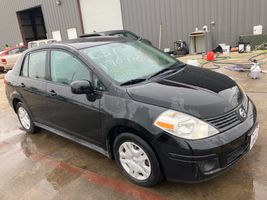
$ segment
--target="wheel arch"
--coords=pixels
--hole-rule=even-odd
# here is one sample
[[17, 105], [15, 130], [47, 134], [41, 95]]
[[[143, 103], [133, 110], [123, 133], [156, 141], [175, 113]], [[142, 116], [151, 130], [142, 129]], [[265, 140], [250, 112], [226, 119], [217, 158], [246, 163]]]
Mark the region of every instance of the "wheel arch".
[[11, 104], [14, 111], [17, 112], [16, 107], [19, 102], [20, 102], [24, 103], [23, 99], [20, 93], [15, 90], [15, 91], [12, 92], [11, 97]]
[[12, 101], [12, 106], [14, 111], [17, 113], [17, 104], [22, 101], [18, 98], [14, 98]]
[[153, 147], [152, 148], [151, 142], [153, 139], [153, 138], [152, 134], [148, 132], [145, 128], [131, 121], [119, 120], [116, 124], [111, 127], [107, 133], [106, 138], [106, 147], [109, 157], [109, 158], [114, 159], [113, 150], [113, 144], [117, 136], [123, 133], [131, 133], [138, 136], [144, 140], [153, 150], [156, 154], [156, 152]]
[[106, 145], [108, 156], [111, 159], [115, 159], [114, 153], [113, 150], [114, 142], [117, 136], [118, 136], [123, 133], [130, 133], [135, 135], [139, 137], [144, 140], [154, 153], [158, 162], [159, 166], [162, 176], [163, 180], [165, 178], [165, 174], [164, 169], [162, 164], [162, 160], [160, 159], [158, 154], [155, 148], [157, 148], [152, 145], [153, 140], [158, 137], [157, 136], [152, 134], [147, 130], [143, 127], [135, 123], [130, 121], [131, 122], [125, 123], [117, 124], [112, 127], [107, 134]]

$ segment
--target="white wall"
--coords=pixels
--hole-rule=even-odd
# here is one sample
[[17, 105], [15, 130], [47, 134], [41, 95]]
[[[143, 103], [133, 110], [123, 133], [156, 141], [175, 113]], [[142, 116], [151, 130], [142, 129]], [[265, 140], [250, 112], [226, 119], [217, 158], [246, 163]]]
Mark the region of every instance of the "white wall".
[[123, 29], [121, 9], [120, 0], [80, 0], [81, 9], [84, 28], [85, 33], [90, 33], [94, 31], [100, 32], [101, 31], [113, 30], [118, 29]]

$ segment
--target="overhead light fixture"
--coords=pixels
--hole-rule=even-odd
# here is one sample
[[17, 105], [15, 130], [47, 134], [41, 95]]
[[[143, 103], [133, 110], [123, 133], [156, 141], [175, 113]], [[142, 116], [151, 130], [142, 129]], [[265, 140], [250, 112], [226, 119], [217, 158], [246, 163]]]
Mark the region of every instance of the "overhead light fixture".
[[59, 7], [60, 6], [62, 2], [60, 1], [62, 0], [57, 0], [56, 3]]

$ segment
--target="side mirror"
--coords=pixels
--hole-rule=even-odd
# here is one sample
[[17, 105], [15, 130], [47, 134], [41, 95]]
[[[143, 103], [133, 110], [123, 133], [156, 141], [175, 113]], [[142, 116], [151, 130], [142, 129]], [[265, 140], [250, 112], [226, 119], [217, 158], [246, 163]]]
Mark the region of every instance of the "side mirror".
[[91, 82], [86, 80], [78, 80], [71, 83], [71, 89], [72, 93], [77, 94], [90, 94], [94, 92], [94, 89]]

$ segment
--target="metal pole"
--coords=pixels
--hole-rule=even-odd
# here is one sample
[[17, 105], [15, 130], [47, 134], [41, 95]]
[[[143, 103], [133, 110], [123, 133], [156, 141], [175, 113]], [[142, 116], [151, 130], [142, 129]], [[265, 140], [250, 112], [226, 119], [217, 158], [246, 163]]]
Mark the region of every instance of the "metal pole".
[[160, 27], [159, 38], [159, 47], [157, 48], [161, 49], [162, 35], [162, 23], [160, 23]]

